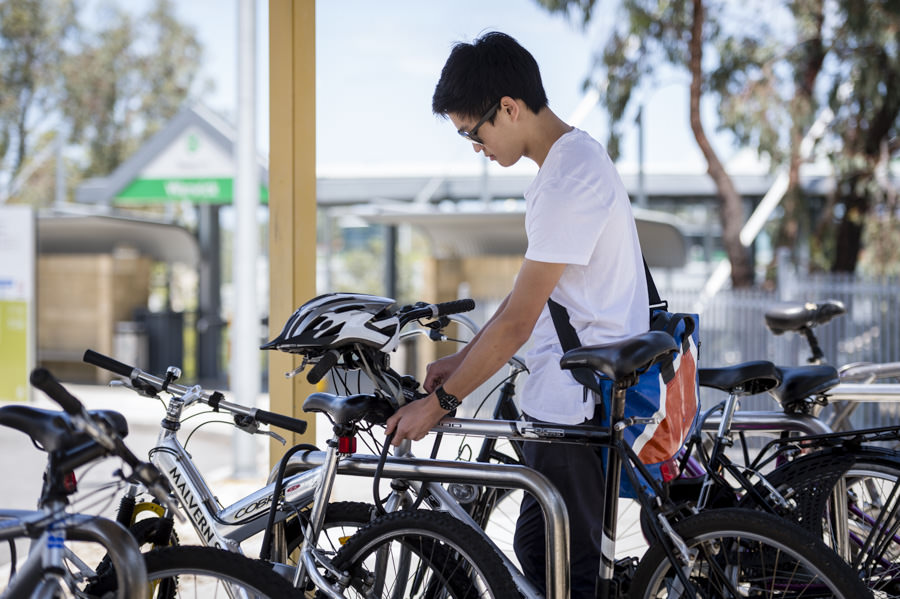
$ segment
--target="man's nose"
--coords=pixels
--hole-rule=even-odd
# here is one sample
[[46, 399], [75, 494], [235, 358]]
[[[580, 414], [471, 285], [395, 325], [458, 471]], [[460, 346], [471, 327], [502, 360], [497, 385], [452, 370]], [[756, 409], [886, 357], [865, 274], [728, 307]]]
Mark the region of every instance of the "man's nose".
[[476, 143], [473, 143], [473, 150], [477, 153], [478, 153], [484, 150], [484, 145]]

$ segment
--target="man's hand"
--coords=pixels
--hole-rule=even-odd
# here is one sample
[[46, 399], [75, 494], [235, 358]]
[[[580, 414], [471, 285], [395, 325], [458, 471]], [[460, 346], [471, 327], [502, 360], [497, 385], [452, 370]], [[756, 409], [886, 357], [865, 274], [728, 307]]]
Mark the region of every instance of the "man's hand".
[[426, 392], [430, 393], [446, 381], [456, 370], [462, 361], [464, 356], [460, 352], [441, 358], [428, 364], [426, 368], [426, 376], [423, 385]]
[[394, 434], [391, 444], [396, 446], [406, 439], [417, 441], [425, 437], [429, 432], [448, 412], [441, 407], [436, 396], [432, 393], [426, 397], [409, 403], [402, 407], [388, 419], [385, 434]]

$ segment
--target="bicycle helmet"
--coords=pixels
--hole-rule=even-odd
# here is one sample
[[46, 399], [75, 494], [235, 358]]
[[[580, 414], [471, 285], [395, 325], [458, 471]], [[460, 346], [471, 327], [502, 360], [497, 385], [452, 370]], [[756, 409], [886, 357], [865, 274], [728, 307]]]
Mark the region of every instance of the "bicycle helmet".
[[372, 295], [349, 293], [331, 293], [316, 297], [299, 307], [291, 316], [278, 336], [261, 347], [261, 349], [275, 349], [289, 353], [315, 353], [358, 343], [386, 352], [392, 351], [398, 343], [399, 319], [388, 310], [396, 302], [392, 299]]

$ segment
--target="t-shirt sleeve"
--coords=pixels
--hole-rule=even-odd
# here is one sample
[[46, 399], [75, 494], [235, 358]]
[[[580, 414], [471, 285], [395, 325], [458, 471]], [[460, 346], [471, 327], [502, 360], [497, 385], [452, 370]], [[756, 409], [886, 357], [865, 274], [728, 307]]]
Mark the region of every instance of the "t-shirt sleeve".
[[528, 245], [525, 257], [530, 260], [545, 262], [586, 265], [606, 224], [609, 211], [609, 191], [594, 189], [577, 180], [555, 178], [542, 183], [529, 206], [526, 221], [526, 230]]

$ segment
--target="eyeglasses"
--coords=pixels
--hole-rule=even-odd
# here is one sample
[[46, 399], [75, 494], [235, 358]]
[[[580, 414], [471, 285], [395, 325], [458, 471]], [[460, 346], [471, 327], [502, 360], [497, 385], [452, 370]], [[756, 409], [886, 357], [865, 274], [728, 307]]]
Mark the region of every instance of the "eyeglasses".
[[484, 145], [483, 141], [477, 134], [478, 129], [495, 114], [500, 107], [500, 103], [499, 101], [491, 107], [470, 131], [460, 130], [458, 132], [460, 136], [476, 144]]

